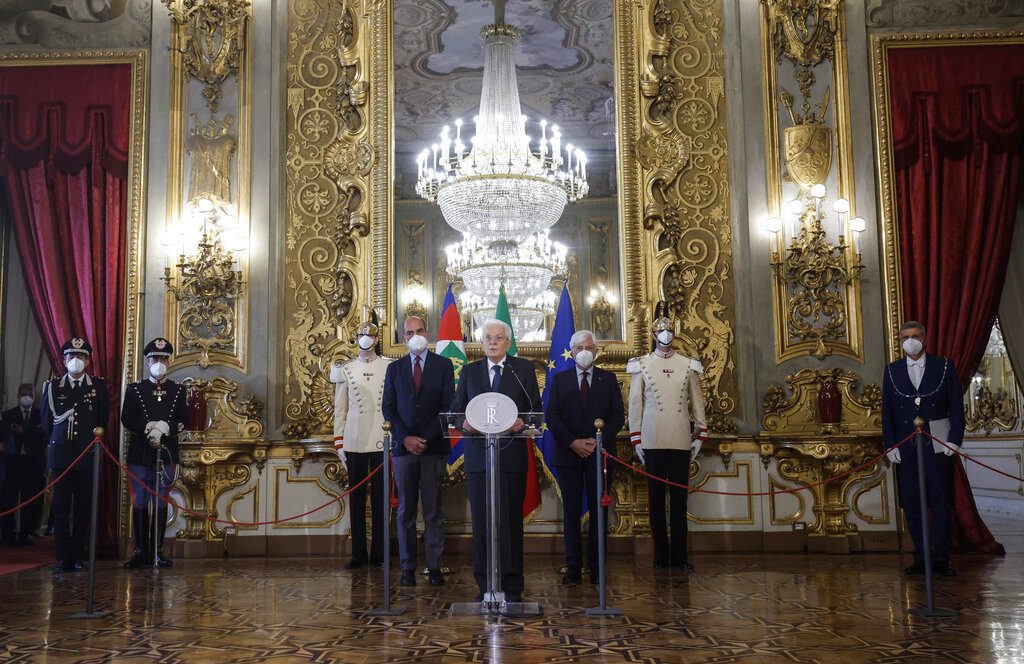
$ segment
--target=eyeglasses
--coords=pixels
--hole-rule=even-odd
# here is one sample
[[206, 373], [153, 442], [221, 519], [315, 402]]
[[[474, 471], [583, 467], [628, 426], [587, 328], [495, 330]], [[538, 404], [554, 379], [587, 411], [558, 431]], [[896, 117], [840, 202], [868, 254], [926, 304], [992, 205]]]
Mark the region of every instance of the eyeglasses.
[[482, 338], [486, 342], [499, 342], [504, 341], [508, 338], [504, 335], [501, 334], [497, 335], [486, 335]]

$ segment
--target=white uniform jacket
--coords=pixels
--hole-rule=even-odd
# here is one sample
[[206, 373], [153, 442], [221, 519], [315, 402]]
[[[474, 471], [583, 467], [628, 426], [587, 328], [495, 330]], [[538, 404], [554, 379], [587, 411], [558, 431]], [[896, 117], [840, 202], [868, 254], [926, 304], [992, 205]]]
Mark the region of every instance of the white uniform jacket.
[[339, 452], [364, 453], [383, 451], [379, 444], [383, 439], [383, 428], [382, 399], [386, 369], [391, 360], [379, 356], [369, 363], [358, 358], [351, 360], [340, 367], [332, 367], [332, 380], [335, 384], [334, 417], [333, 427], [335, 447]]
[[628, 421], [632, 445], [641, 445], [643, 449], [691, 449], [691, 416], [698, 429], [697, 434], [706, 436], [707, 424], [700, 382], [701, 362], [676, 353], [666, 359], [653, 352], [647, 355], [630, 359], [625, 369], [631, 376], [628, 409]]

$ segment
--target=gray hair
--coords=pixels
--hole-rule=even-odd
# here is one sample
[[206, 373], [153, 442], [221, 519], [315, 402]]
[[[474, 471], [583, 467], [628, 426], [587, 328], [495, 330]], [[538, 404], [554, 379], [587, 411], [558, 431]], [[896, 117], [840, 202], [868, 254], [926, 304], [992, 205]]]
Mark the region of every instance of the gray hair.
[[505, 322], [494, 318], [484, 321], [480, 328], [482, 336], [487, 327], [494, 325], [498, 325], [502, 327], [507, 338], [511, 340], [513, 335], [512, 328]]
[[916, 329], [920, 330], [922, 336], [926, 335], [926, 330], [925, 326], [921, 323], [917, 321], [907, 321], [901, 326], [900, 331], [901, 333], [906, 330], [912, 329]]
[[18, 389], [19, 395], [22, 391], [27, 390], [34, 394], [36, 389], [32, 383], [22, 383]]
[[570, 349], [574, 348], [588, 338], [590, 338], [596, 345], [597, 341], [592, 331], [584, 329], [582, 329], [575, 332], [571, 337], [569, 343], [569, 347]]

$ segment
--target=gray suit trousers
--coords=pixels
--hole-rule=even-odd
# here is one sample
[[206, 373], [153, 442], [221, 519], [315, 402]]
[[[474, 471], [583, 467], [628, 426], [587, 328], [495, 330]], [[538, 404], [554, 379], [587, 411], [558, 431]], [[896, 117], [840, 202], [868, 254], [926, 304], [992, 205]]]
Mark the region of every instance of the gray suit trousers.
[[394, 458], [394, 473], [399, 504], [397, 512], [397, 525], [401, 567], [403, 571], [415, 571], [417, 564], [417, 532], [416, 528], [418, 501], [423, 505], [425, 557], [428, 569], [440, 569], [444, 540], [444, 517], [441, 493], [441, 485], [447, 469], [447, 455], [426, 454], [420, 455], [408, 454]]

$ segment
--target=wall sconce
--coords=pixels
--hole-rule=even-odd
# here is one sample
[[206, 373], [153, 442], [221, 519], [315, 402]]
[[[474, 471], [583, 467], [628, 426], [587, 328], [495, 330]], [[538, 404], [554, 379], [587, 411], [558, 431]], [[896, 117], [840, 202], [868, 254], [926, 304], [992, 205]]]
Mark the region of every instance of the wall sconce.
[[425, 289], [419, 285], [406, 285], [403, 291], [403, 304], [405, 317], [412, 316], [417, 316], [425, 320], [428, 312], [427, 306], [430, 299]]
[[[197, 363], [204, 368], [210, 366], [210, 351], [231, 351], [236, 344], [237, 302], [244, 293], [245, 282], [242, 275], [242, 256], [248, 245], [248, 238], [235, 217], [226, 212], [224, 205], [208, 197], [201, 197], [188, 204], [187, 222], [165, 232], [163, 243], [166, 251], [164, 277], [167, 291], [180, 305], [176, 332], [181, 355], [195, 350], [200, 353]], [[176, 252], [177, 262], [173, 269], [169, 262]]]
[[602, 335], [608, 335], [613, 328], [615, 311], [614, 306], [617, 302], [617, 298], [609, 291], [605, 285], [600, 284], [597, 289], [592, 289], [587, 298], [587, 303], [590, 308], [591, 320], [594, 331]]
[[[788, 201], [783, 207], [787, 217], [786, 222], [776, 217], [766, 219], [761, 226], [768, 234], [773, 275], [790, 294], [786, 310], [788, 332], [793, 336], [815, 342], [814, 355], [820, 359], [830, 354], [825, 342], [844, 338], [847, 318], [847, 304], [842, 292], [857, 280], [864, 267], [861, 260], [859, 235], [866, 229], [866, 221], [859, 216], [848, 220], [850, 205], [848, 200], [839, 197], [832, 205], [838, 242], [834, 244], [829, 240], [825, 229], [826, 215], [822, 207], [827, 190], [821, 183], [810, 188], [808, 202], [802, 198]], [[853, 235], [853, 248], [846, 244], [848, 231]]]

